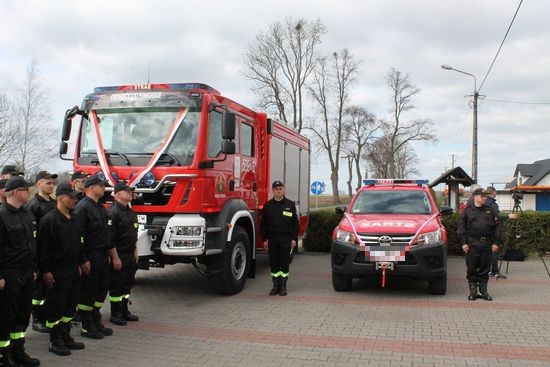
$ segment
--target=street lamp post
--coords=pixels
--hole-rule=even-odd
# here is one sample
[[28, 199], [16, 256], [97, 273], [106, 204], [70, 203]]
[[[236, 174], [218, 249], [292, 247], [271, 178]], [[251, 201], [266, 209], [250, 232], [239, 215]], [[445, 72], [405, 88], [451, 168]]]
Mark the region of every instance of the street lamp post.
[[473, 130], [472, 153], [472, 177], [473, 181], [477, 183], [478, 161], [478, 125], [477, 121], [478, 109], [478, 97], [479, 95], [477, 89], [476, 79], [475, 75], [453, 68], [447, 65], [441, 65], [442, 69], [455, 71], [472, 77], [474, 80], [473, 106]]

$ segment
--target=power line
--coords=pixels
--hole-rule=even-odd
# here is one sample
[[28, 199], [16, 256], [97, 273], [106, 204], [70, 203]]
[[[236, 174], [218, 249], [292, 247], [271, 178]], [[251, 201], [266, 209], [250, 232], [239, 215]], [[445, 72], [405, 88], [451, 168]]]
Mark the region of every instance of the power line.
[[530, 105], [550, 105], [550, 102], [530, 102], [518, 101], [502, 100], [486, 98], [483, 98], [484, 101], [489, 101], [503, 103], [521, 104]]
[[480, 86], [478, 89], [478, 93], [481, 90], [488, 76], [491, 71], [498, 56], [507, 37], [516, 17], [523, 2], [523, 0], [520, 0], [520, 2], [512, 19], [504, 37], [492, 62]]

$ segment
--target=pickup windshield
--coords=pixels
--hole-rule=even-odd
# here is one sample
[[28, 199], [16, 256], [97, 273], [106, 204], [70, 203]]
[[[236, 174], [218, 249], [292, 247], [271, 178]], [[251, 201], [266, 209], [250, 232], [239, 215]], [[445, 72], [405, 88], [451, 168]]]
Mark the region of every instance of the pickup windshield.
[[419, 191], [405, 190], [401, 191], [391, 190], [367, 190], [360, 193], [357, 197], [351, 209], [351, 214], [431, 214], [432, 210], [429, 199], [425, 192], [418, 190]]
[[[106, 152], [114, 152], [128, 156], [137, 155], [152, 155], [164, 142], [170, 129], [181, 110], [177, 107], [154, 107], [150, 108], [138, 108], [106, 109], [96, 110], [99, 124], [99, 128], [103, 143]], [[195, 152], [200, 112], [190, 110], [186, 115], [184, 119], [166, 152], [176, 157], [182, 165], [188, 165], [192, 162]], [[91, 121], [84, 119], [81, 134], [81, 156], [95, 156], [97, 147]]]

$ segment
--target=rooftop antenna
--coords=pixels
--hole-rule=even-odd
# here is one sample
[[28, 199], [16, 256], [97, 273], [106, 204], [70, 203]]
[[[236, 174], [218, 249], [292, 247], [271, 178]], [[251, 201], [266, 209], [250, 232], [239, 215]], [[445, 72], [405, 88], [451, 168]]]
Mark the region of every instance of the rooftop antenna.
[[148, 73], [147, 80], [147, 84], [150, 84], [150, 76], [151, 66], [151, 62], [149, 62], [148, 65]]

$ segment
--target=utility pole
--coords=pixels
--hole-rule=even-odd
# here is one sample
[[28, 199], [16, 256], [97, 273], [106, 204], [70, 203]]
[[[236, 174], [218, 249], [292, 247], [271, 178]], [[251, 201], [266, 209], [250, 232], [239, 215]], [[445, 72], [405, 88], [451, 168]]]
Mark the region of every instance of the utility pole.
[[474, 80], [473, 105], [473, 118], [472, 157], [472, 178], [475, 183], [477, 183], [478, 175], [478, 118], [478, 100], [479, 94], [477, 90], [476, 78], [475, 75], [459, 70], [447, 65], [441, 65], [442, 69], [455, 71], [472, 77]]
[[452, 163], [451, 168], [454, 168], [455, 166], [455, 158], [456, 154], [455, 154], [448, 155], [451, 157], [451, 161]]

